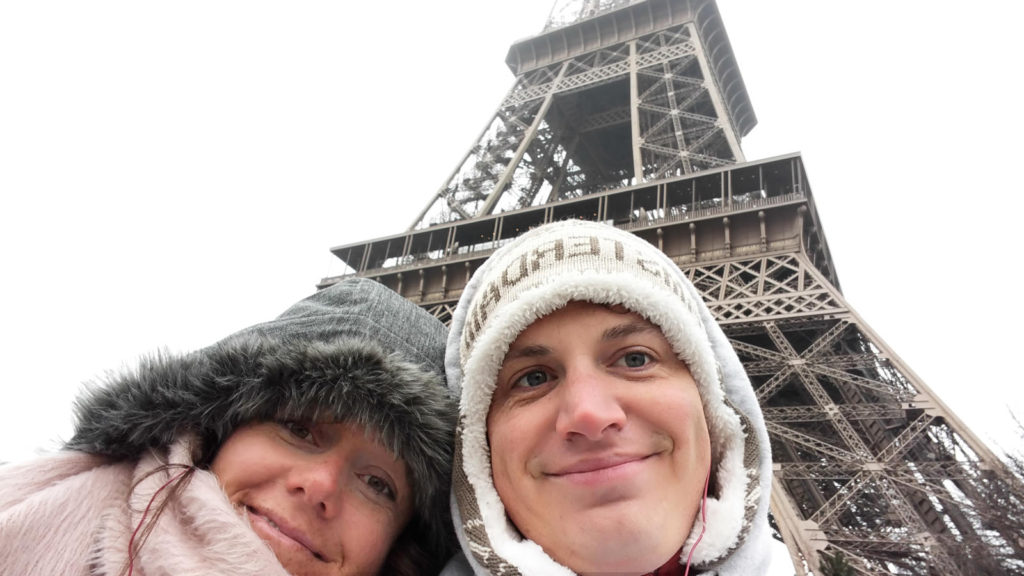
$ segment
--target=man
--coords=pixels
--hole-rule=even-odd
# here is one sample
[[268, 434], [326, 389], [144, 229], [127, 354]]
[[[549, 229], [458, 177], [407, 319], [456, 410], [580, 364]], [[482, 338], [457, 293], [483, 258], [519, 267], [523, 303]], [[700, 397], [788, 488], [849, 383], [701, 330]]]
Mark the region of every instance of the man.
[[576, 574], [759, 574], [767, 567], [770, 535], [767, 522], [771, 460], [767, 434], [757, 399], [739, 360], [694, 288], [667, 257], [642, 239], [604, 224], [570, 221], [540, 226], [499, 250], [472, 276], [454, 315], [445, 359], [449, 382], [461, 399], [455, 462], [453, 514], [464, 555], [450, 562], [443, 575], [479, 574], [567, 575]]

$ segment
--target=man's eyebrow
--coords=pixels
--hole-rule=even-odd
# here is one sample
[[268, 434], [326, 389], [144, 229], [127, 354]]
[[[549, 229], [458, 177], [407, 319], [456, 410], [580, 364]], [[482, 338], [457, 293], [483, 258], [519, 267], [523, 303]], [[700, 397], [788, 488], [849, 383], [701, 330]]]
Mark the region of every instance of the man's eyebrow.
[[522, 347], [510, 349], [505, 358], [504, 357], [504, 362], [521, 358], [535, 358], [549, 355], [551, 351], [548, 347], [537, 345], [528, 345]]
[[624, 323], [608, 328], [602, 335], [602, 341], [608, 341], [623, 338], [634, 334], [655, 331], [660, 332], [660, 329], [649, 322], [645, 321], [634, 321]]

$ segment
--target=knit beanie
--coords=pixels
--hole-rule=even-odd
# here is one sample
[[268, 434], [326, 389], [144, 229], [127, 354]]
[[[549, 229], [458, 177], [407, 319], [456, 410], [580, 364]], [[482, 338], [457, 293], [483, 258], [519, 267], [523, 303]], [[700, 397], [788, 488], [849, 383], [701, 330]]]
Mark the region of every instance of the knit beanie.
[[[449, 384], [460, 398], [460, 418], [457, 434], [453, 508], [457, 530], [464, 549], [481, 573], [572, 574], [569, 570], [556, 564], [535, 544], [522, 538], [506, 517], [505, 508], [493, 485], [486, 421], [498, 373], [511, 343], [532, 323], [574, 301], [621, 306], [641, 316], [659, 327], [679, 358], [687, 365], [698, 387], [710, 435], [712, 451], [712, 483], [717, 492], [708, 498], [708, 511], [714, 508], [720, 545], [702, 543], [696, 552], [694, 565], [711, 562], [738, 545], [760, 498], [746, 499], [760, 489], [747, 470], [758, 468], [759, 438], [744, 435], [745, 422], [726, 397], [717, 349], [725, 340], [698, 293], [670, 259], [642, 238], [605, 224], [573, 220], [539, 226], [498, 250], [474, 275], [461, 298], [453, 318], [445, 359]], [[692, 544], [700, 530], [700, 519], [688, 541]], [[742, 378], [751, 399], [752, 391], [744, 373]], [[740, 365], [729, 348], [731, 364]]]
[[447, 515], [455, 405], [444, 383], [443, 358], [446, 329], [440, 321], [380, 283], [365, 279], [347, 279], [301, 300], [275, 319], [243, 329], [206, 348], [185, 355], [161, 354], [142, 360], [137, 369], [108, 376], [105, 381], [91, 387], [77, 400], [75, 433], [65, 447], [120, 459], [135, 459], [148, 449], [165, 448], [185, 433], [199, 438], [199, 453], [193, 456], [196, 466], [208, 465], [223, 442], [238, 428], [252, 422], [281, 420], [350, 422], [363, 426], [408, 466], [415, 495], [415, 520], [428, 541], [426, 547], [441, 555], [449, 548]]

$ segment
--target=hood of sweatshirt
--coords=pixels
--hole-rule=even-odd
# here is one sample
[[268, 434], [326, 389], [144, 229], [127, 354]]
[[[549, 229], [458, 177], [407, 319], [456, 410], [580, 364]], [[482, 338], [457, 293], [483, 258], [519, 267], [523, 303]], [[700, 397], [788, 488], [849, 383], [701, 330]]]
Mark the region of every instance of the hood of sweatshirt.
[[471, 278], [454, 313], [446, 353], [447, 382], [461, 402], [456, 438], [452, 508], [456, 531], [469, 563], [477, 574], [574, 574], [549, 556], [542, 547], [523, 537], [509, 520], [493, 481], [487, 433], [487, 418], [497, 375], [510, 344], [533, 322], [573, 301], [622, 306], [657, 325], [682, 361], [686, 363], [697, 384], [709, 429], [712, 452], [711, 487], [705, 504], [706, 527], [699, 513], [679, 560], [685, 565], [692, 545], [701, 537], [691, 559], [694, 567], [726, 574], [756, 573], [768, 561], [770, 533], [767, 521], [771, 476], [771, 456], [766, 427], [754, 390], [733, 348], [692, 284], [669, 258], [641, 238], [608, 225], [590, 222], [568, 221], [538, 227], [499, 249]]

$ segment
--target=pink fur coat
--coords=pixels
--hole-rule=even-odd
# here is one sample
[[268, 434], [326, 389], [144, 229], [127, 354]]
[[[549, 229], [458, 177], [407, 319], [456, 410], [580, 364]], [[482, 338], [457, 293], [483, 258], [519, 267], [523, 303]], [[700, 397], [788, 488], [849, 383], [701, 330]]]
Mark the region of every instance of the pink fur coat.
[[[0, 466], [0, 574], [36, 575], [115, 576], [128, 573], [129, 542], [154, 494], [184, 468], [158, 469], [167, 462], [189, 465], [189, 441], [180, 441], [171, 446], [168, 454], [147, 454], [135, 462], [112, 462], [107, 458], [76, 451], [63, 451], [25, 463]], [[131, 572], [133, 576], [182, 575], [287, 575], [272, 553], [231, 506], [215, 478], [210, 472], [197, 470], [184, 490], [170, 501], [135, 560]], [[169, 489], [157, 495], [153, 508], [163, 499]]]

